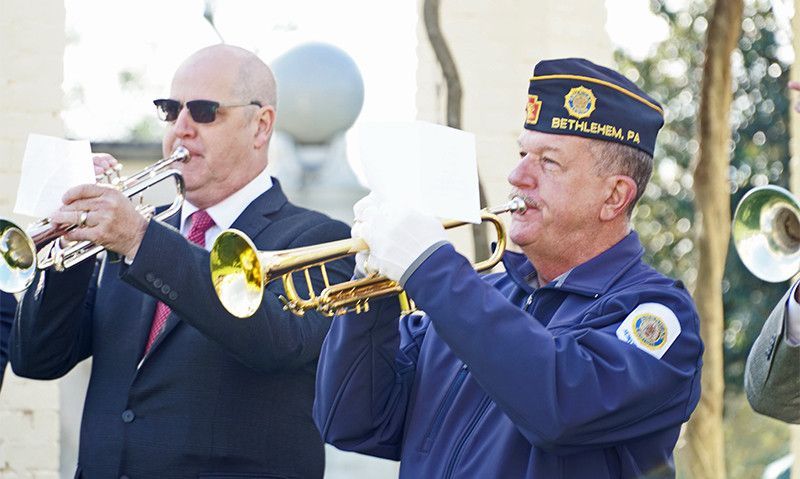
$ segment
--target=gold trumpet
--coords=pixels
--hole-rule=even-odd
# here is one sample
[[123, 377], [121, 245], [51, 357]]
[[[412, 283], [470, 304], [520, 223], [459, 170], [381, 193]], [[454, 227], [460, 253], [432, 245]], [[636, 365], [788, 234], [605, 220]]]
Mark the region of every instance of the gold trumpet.
[[743, 197], [737, 206], [732, 224], [732, 234], [736, 250], [742, 261], [751, 273], [764, 281], [773, 282], [781, 282], [787, 280], [800, 271], [800, 203], [795, 196], [783, 188], [772, 185], [753, 188]]
[[[280, 277], [283, 281], [285, 296], [281, 297], [285, 309], [301, 316], [307, 311], [316, 310], [327, 316], [354, 311], [368, 311], [370, 299], [400, 294], [403, 309], [411, 309], [402, 287], [397, 282], [374, 274], [367, 277], [331, 285], [325, 267], [325, 263], [369, 250], [367, 244], [362, 239], [347, 239], [292, 249], [276, 251], [259, 251], [245, 234], [235, 229], [229, 229], [220, 234], [213, 244], [210, 255], [210, 266], [213, 285], [222, 304], [231, 314], [239, 318], [251, 317], [261, 304], [266, 284]], [[501, 259], [506, 247], [506, 236], [505, 227], [498, 215], [507, 212], [523, 212], [526, 208], [525, 202], [517, 196], [508, 203], [498, 207], [481, 210], [481, 220], [490, 222], [497, 231], [497, 246], [491, 257], [474, 265], [475, 271], [484, 271], [493, 268]], [[325, 287], [318, 296], [314, 291], [309, 269], [319, 266]], [[301, 297], [296, 288], [292, 274], [302, 272], [309, 292], [306, 298]], [[443, 223], [445, 230], [468, 224], [462, 221], [448, 221]]]
[[[11, 221], [0, 218], [0, 291], [18, 293], [28, 288], [33, 280], [36, 270], [52, 268], [58, 271], [62, 271], [95, 255], [106, 248], [87, 241], [73, 242], [62, 248], [60, 238], [79, 225], [59, 225], [51, 224], [48, 219], [42, 219], [24, 230]], [[118, 189], [130, 199], [163, 180], [173, 178], [176, 184], [176, 194], [172, 204], [164, 211], [155, 216], [156, 220], [166, 218], [178, 212], [182, 206], [184, 198], [184, 184], [180, 172], [172, 167], [173, 163], [188, 161], [191, 153], [184, 147], [179, 145], [170, 156], [159, 161], [130, 177], [117, 179], [112, 186]], [[156, 210], [152, 205], [137, 205], [137, 212], [150, 219]]]

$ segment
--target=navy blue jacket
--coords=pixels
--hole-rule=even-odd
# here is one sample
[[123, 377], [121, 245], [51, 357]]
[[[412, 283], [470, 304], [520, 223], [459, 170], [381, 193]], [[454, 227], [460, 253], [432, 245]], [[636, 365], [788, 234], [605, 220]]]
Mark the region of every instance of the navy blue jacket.
[[[282, 310], [280, 280], [269, 284], [262, 306], [251, 319], [236, 319], [224, 310], [211, 285], [208, 252], [188, 241], [173, 227], [151, 220], [133, 264], [87, 261], [62, 273], [47, 271], [43, 289], [37, 278], [24, 297], [11, 335], [11, 360], [14, 371], [21, 376], [42, 379], [59, 378], [84, 359], [92, 356], [92, 371], [83, 414], [77, 477], [92, 478], [128, 477], [135, 478], [323, 477], [324, 447], [311, 417], [316, 361], [331, 320], [311, 312], [300, 318]], [[260, 250], [273, 250], [303, 246], [349, 237], [349, 227], [324, 215], [290, 205], [276, 181], [272, 188], [252, 202], [232, 225], [251, 237]], [[142, 356], [158, 298], [173, 309], [166, 326], [146, 356]], [[352, 261], [339, 261], [327, 270], [332, 282], [344, 281], [352, 275]], [[315, 284], [320, 285], [319, 273], [313, 274]], [[304, 292], [304, 280], [297, 285]]]
[[2, 386], [4, 374], [8, 360], [8, 342], [11, 328], [16, 308], [17, 302], [15, 298], [12, 294], [0, 291], [0, 390]]
[[[369, 313], [335, 318], [322, 350], [318, 371], [314, 418], [326, 441], [340, 448], [401, 461], [401, 478], [595, 478], [674, 477], [672, 454], [682, 423], [686, 421], [699, 400], [702, 347], [697, 314], [690, 297], [680, 284], [661, 275], [640, 261], [643, 250], [634, 232], [615, 246], [536, 291], [525, 281], [536, 273], [523, 255], [507, 253], [503, 259], [508, 272], [481, 278], [449, 244], [440, 247], [416, 269], [405, 284], [406, 291], [427, 314], [413, 314], [396, 323], [400, 311], [394, 298], [374, 302]], [[660, 359], [619, 338], [616, 332], [639, 304], [658, 303], [672, 310], [682, 330]], [[639, 331], [657, 348], [678, 329]]]

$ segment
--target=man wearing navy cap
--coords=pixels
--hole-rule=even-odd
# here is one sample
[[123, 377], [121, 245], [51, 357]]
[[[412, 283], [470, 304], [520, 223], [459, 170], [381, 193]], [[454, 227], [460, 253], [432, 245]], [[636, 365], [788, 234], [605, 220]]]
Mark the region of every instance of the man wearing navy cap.
[[396, 298], [376, 300], [369, 311], [336, 318], [324, 345], [318, 370], [314, 417], [326, 441], [340, 448], [401, 461], [400, 476], [411, 478], [588, 478], [674, 477], [673, 452], [680, 430], [699, 400], [702, 350], [697, 312], [683, 285], [658, 273], [642, 262], [643, 249], [629, 217], [649, 178], [656, 135], [664, 120], [659, 104], [618, 73], [581, 59], [540, 61], [531, 77], [524, 129], [519, 138], [520, 161], [510, 174], [511, 195], [523, 198], [528, 210], [513, 215], [510, 236], [525, 254], [505, 253], [505, 273], [480, 277], [447, 241], [439, 220], [369, 197], [356, 204], [353, 234], [369, 243], [369, 257], [356, 259], [361, 272], [366, 264], [400, 283], [423, 311], [401, 318]]

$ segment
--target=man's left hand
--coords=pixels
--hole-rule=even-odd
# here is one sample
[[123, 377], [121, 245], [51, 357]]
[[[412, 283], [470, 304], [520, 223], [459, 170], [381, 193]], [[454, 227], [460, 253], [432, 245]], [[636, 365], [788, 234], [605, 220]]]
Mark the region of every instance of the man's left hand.
[[64, 240], [75, 241], [87, 240], [132, 259], [135, 255], [143, 238], [148, 222], [136, 209], [130, 200], [119, 191], [107, 186], [86, 184], [72, 188], [66, 192], [62, 198], [64, 205], [50, 216], [50, 222], [58, 224], [71, 224], [79, 225], [64, 236]]
[[401, 205], [380, 200], [371, 194], [357, 202], [354, 207], [355, 221], [352, 231], [353, 238], [361, 238], [369, 245], [369, 253], [365, 261], [364, 268], [367, 272], [376, 271], [381, 275], [398, 282], [420, 256], [436, 243], [447, 240], [444, 228], [439, 220], [422, 214]]

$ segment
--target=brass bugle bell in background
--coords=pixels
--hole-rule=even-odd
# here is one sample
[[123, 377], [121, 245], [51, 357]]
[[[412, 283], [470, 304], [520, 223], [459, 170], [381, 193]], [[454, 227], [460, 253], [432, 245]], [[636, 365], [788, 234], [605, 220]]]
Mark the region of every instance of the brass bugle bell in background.
[[[17, 293], [25, 290], [32, 282], [37, 268], [42, 269], [52, 268], [61, 271], [85, 260], [104, 250], [102, 246], [86, 241], [74, 242], [61, 247], [61, 237], [78, 225], [53, 225], [46, 219], [42, 219], [24, 230], [9, 220], [0, 218], [0, 290], [10, 293]], [[130, 177], [122, 178], [112, 185], [130, 199], [162, 181], [173, 178], [175, 182], [176, 192], [173, 202], [168, 208], [155, 216], [156, 220], [166, 218], [178, 212], [182, 206], [185, 194], [183, 180], [180, 172], [171, 166], [177, 162], [189, 161], [190, 153], [185, 147], [179, 145], [170, 156], [159, 161]], [[155, 210], [152, 205], [137, 205], [138, 212], [148, 218], [152, 216]]]
[[768, 185], [752, 189], [744, 196], [736, 207], [732, 224], [732, 235], [735, 248], [740, 258], [749, 271], [757, 277], [767, 282], [781, 282], [787, 280], [800, 271], [800, 204], [795, 196], [785, 189], [774, 185]]
[[[220, 234], [212, 246], [210, 260], [212, 282], [222, 304], [234, 316], [244, 318], [252, 316], [261, 304], [266, 284], [278, 278], [282, 278], [285, 292], [283, 299], [286, 308], [299, 316], [310, 310], [316, 310], [327, 316], [353, 311], [367, 310], [370, 299], [404, 293], [398, 283], [387, 278], [375, 275], [342, 283], [330, 285], [324, 264], [368, 250], [367, 244], [361, 239], [347, 239], [316, 245], [277, 251], [258, 251], [250, 239], [239, 230], [229, 229]], [[523, 212], [527, 207], [521, 198], [515, 197], [510, 202], [498, 207], [481, 210], [481, 220], [490, 222], [497, 231], [497, 246], [491, 257], [473, 266], [478, 272], [492, 269], [501, 259], [506, 247], [506, 236], [505, 227], [498, 215], [507, 212]], [[318, 295], [314, 290], [309, 270], [319, 266], [325, 287]], [[293, 273], [302, 273], [308, 290], [308, 297], [300, 297], [294, 282]], [[442, 224], [446, 230], [468, 224], [462, 221], [447, 221]]]

